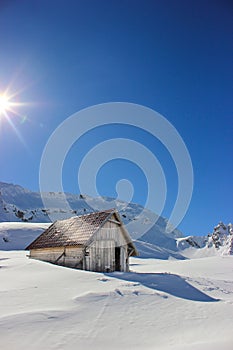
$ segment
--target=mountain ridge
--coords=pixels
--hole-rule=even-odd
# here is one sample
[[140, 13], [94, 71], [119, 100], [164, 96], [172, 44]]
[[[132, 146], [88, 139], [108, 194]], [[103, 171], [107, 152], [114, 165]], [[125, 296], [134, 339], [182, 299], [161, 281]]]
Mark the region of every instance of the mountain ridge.
[[[135, 203], [127, 203], [119, 200], [115, 200], [116, 208], [119, 212], [122, 220], [126, 226], [131, 236], [135, 241], [141, 257], [156, 257], [160, 259], [186, 259], [200, 254], [209, 255], [224, 254], [233, 255], [233, 228], [232, 224], [226, 225], [219, 223], [214, 229], [213, 233], [205, 236], [184, 236], [180, 230], [174, 229], [169, 235], [166, 231], [168, 220]], [[24, 234], [25, 240], [25, 246], [38, 236], [42, 231], [40, 224], [45, 224], [49, 225], [51, 222], [50, 215], [57, 220], [65, 219], [72, 216], [81, 215], [98, 210], [110, 209], [112, 206], [113, 199], [109, 197], [99, 197], [95, 198], [82, 194], [77, 194], [65, 193], [66, 199], [70, 206], [69, 210], [63, 208], [62, 202], [64, 198], [62, 193], [50, 192], [43, 194], [51, 205], [49, 208], [44, 208], [43, 202], [39, 192], [34, 192], [17, 185], [0, 182], [0, 249], [22, 249], [23, 240], [18, 246], [17, 244], [19, 236], [26, 227], [18, 229], [16, 225], [7, 231], [5, 222], [18, 223], [38, 223], [39, 227], [38, 231], [32, 224], [31, 234], [27, 229], [28, 236]]]

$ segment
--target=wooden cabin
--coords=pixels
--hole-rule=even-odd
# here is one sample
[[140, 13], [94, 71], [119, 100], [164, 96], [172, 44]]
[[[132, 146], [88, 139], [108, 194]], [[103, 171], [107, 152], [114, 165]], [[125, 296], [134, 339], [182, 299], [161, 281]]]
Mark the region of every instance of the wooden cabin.
[[124, 226], [118, 213], [116, 210], [105, 210], [107, 211], [96, 212], [67, 219], [55, 222], [50, 226], [24, 250], [30, 250], [30, 258], [46, 261], [52, 263], [69, 267], [92, 271], [104, 272], [121, 271], [129, 271], [129, 257], [138, 255], [137, 251], [131, 239], [129, 234]]

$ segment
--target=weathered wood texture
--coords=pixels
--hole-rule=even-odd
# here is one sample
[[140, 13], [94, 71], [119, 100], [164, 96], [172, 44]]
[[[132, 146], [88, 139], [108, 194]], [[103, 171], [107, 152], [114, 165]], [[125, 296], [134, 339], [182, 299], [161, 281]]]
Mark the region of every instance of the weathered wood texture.
[[90, 245], [86, 248], [85, 261], [84, 260], [85, 269], [93, 271], [104, 271], [108, 272], [117, 270], [122, 271], [128, 271], [129, 267], [128, 264], [127, 247], [127, 243], [123, 235], [123, 231], [121, 226], [116, 223], [112, 221], [107, 221], [104, 225], [94, 236], [91, 241]]
[[83, 248], [81, 247], [62, 247], [58, 248], [46, 248], [34, 249], [30, 251], [30, 257], [36, 259], [49, 262], [60, 265], [65, 266], [78, 268], [82, 268], [83, 252]]
[[[129, 271], [129, 254], [137, 254], [136, 250], [127, 232], [123, 227], [123, 225], [115, 211], [111, 212], [107, 211], [100, 214], [100, 218], [96, 213], [83, 216], [85, 225], [89, 225], [88, 236], [82, 225], [76, 225], [75, 218], [66, 220], [54, 223], [44, 234], [29, 245], [30, 253], [30, 257], [36, 259], [70, 267], [83, 269], [93, 271], [103, 272], [120, 271]], [[91, 220], [92, 216], [94, 228], [97, 226], [96, 231], [93, 229]], [[81, 221], [78, 216], [77, 223]], [[52, 246], [48, 247], [50, 240]], [[58, 241], [55, 240], [57, 234], [58, 236]], [[59, 241], [62, 246], [57, 246]], [[43, 247], [43, 241], [47, 244]], [[81, 230], [79, 231], [76, 236], [76, 230]], [[102, 223], [99, 222], [101, 217]], [[94, 233], [90, 234], [91, 230]], [[72, 238], [69, 237], [69, 232]], [[62, 230], [64, 227], [64, 234]]]

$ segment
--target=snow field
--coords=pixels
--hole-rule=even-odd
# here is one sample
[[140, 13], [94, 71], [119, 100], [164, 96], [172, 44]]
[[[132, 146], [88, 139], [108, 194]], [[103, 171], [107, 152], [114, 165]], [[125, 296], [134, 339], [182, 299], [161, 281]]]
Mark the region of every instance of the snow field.
[[26, 258], [26, 252], [18, 251], [0, 251], [0, 336], [2, 349], [17, 350], [28, 348], [35, 350], [43, 348], [50, 349], [98, 349], [138, 349], [142, 350], [158, 349], [187, 350], [218, 349], [231, 350], [233, 342], [232, 328], [233, 324], [233, 256], [216, 257], [188, 260], [164, 260], [131, 258], [131, 273], [119, 273], [105, 274], [76, 270], [57, 266]]

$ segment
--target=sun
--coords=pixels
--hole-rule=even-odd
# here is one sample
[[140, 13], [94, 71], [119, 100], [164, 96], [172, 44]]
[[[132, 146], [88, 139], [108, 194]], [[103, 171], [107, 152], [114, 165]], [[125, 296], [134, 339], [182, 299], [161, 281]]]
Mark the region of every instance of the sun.
[[8, 90], [10, 89], [7, 89], [7, 90], [1, 93], [0, 94], [0, 117], [2, 120], [5, 119], [9, 122], [12, 118], [13, 116], [17, 116], [21, 119], [20, 120], [22, 119], [22, 115], [18, 113], [18, 107], [21, 107], [27, 105], [26, 103], [19, 102], [17, 101], [17, 97], [18, 93], [10, 94]]
[[[15, 133], [23, 145], [26, 145], [24, 140], [19, 131], [18, 126], [24, 123], [27, 119], [27, 117], [18, 112], [18, 107], [25, 106], [28, 104], [26, 103], [18, 102], [17, 96], [20, 94], [17, 92], [13, 94], [8, 92], [10, 91], [7, 87], [6, 91], [3, 91], [0, 95], [0, 131], [3, 131], [1, 130], [3, 126], [3, 125], [7, 123], [12, 129]], [[15, 122], [15, 117], [16, 119], [16, 125]]]
[[10, 102], [10, 97], [9, 97], [5, 95], [0, 95], [0, 115], [2, 114], [6, 114], [7, 112], [7, 111], [11, 110], [12, 104], [11, 100]]

